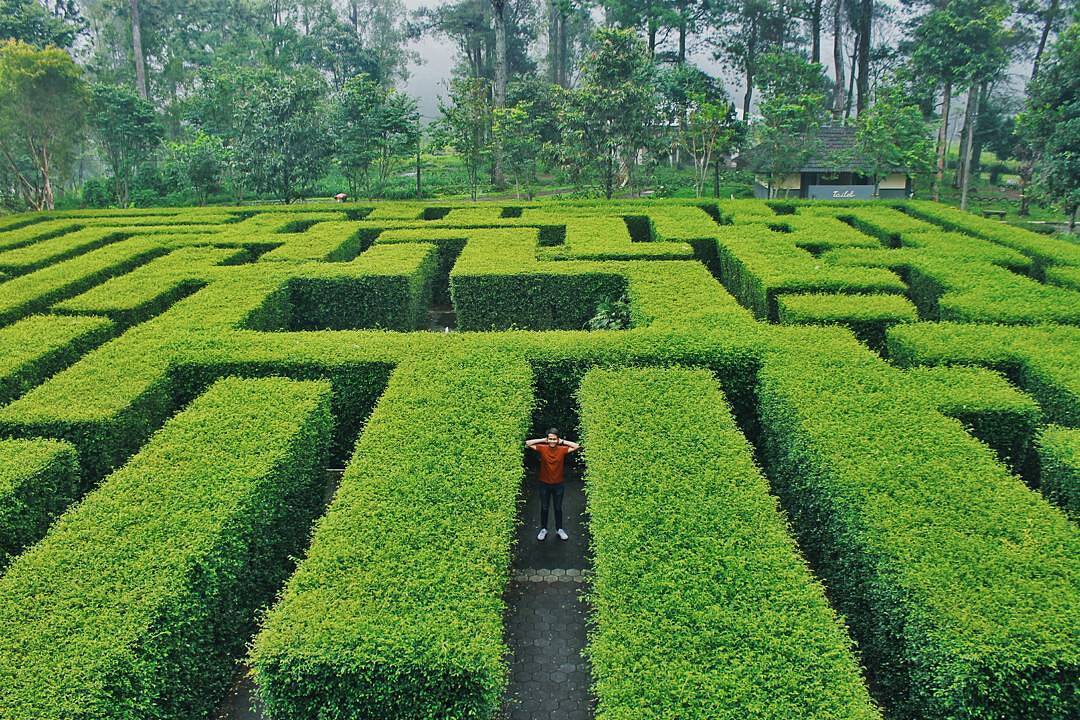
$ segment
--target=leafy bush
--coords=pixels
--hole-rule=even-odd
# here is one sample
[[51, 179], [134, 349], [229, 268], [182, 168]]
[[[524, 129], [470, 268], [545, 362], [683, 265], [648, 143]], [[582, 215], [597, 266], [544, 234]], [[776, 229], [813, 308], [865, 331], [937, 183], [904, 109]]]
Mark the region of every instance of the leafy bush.
[[507, 581], [518, 491], [522, 479], [521, 446], [532, 410], [531, 372], [523, 362], [495, 354], [444, 353], [439, 360], [399, 366], [369, 421], [330, 508], [318, 523], [310, 548], [255, 641], [251, 661], [260, 696], [271, 716], [306, 718], [337, 714], [344, 717], [491, 718], [500, 707], [507, 678], [503, 632], [503, 589]]
[[328, 384], [279, 379], [224, 380], [169, 422], [133, 460], [59, 520], [44, 540], [15, 561], [0, 582], [0, 674], [9, 680], [0, 686], [0, 705], [14, 717], [57, 718], [189, 718], [207, 715], [232, 681], [236, 662], [254, 625], [256, 608], [270, 600], [289, 569], [288, 557], [299, 550], [320, 500], [326, 449], [331, 431]]
[[899, 295], [820, 294], [784, 294], [777, 297], [777, 319], [780, 324], [837, 324], [849, 327], [859, 339], [875, 350], [882, 350], [885, 345], [885, 335], [887, 328], [898, 323], [918, 321], [917, 309], [909, 300]]
[[745, 718], [880, 718], [863, 683], [846, 631], [826, 602], [822, 587], [807, 571], [764, 479], [754, 465], [750, 446], [738, 431], [714, 379], [706, 371], [675, 369], [591, 370], [579, 388], [583, 444], [588, 466], [586, 479], [595, 573], [590, 599], [592, 629], [587, 653], [592, 664], [598, 719], [697, 718], [741, 720]]
[[32, 316], [0, 329], [0, 404], [7, 403], [61, 369], [73, 363], [86, 352], [109, 338], [114, 333], [114, 324], [107, 319], [94, 317], [82, 318], [67, 318], [52, 316]]
[[44, 535], [52, 519], [74, 498], [78, 485], [78, 464], [74, 448], [70, 444], [48, 440], [0, 440], [0, 570], [4, 569], [18, 552]]
[[1062, 507], [1065, 512], [1075, 520], [1080, 521], [1080, 430], [1051, 425], [1042, 430], [1038, 438], [1038, 450], [1040, 461], [1040, 483], [1044, 494]]
[[790, 514], [804, 549], [852, 628], [880, 696], [895, 718], [938, 719], [1004, 717], [1034, 717], [1063, 720], [1072, 716], [1080, 686], [1080, 646], [1071, 640], [1080, 632], [1080, 569], [1073, 559], [1080, 554], [1080, 529], [1010, 475], [987, 448], [968, 436], [958, 424], [913, 403], [901, 375], [850, 339], [824, 330], [793, 332], [777, 330], [775, 350], [766, 355], [757, 386], [762, 432], [761, 452], [775, 490]]
[[614, 300], [605, 300], [600, 303], [595, 314], [586, 324], [586, 330], [624, 330], [630, 328], [630, 305], [629, 300], [625, 294]]

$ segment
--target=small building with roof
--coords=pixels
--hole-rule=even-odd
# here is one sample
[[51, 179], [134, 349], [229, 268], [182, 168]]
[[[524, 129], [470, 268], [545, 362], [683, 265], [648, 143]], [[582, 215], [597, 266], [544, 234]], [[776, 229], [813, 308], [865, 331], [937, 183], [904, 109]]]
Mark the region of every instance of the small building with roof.
[[[874, 199], [874, 178], [860, 174], [855, 161], [856, 145], [856, 128], [830, 125], [819, 128], [814, 150], [798, 171], [783, 175], [774, 184], [774, 197], [831, 200]], [[905, 199], [911, 196], [912, 185], [909, 173], [904, 168], [895, 168], [886, 176], [879, 179], [878, 199]], [[751, 148], [736, 159], [736, 166], [755, 173], [754, 196], [760, 198], [769, 198], [769, 178], [761, 171], [760, 155], [755, 153], [756, 148]]]

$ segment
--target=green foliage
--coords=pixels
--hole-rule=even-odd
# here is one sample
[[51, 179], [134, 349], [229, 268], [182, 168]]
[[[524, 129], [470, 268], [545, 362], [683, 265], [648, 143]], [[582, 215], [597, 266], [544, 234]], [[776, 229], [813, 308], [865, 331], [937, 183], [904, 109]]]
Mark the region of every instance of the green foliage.
[[1080, 26], [1074, 23], [1062, 35], [1045, 60], [1038, 75], [1030, 85], [1028, 103], [1018, 122], [1020, 130], [1036, 157], [1035, 174], [1036, 186], [1043, 197], [1064, 209], [1074, 225], [1077, 208], [1080, 204], [1080, 78]]
[[0, 403], [7, 403], [61, 369], [73, 363], [85, 353], [111, 337], [115, 330], [112, 322], [100, 317], [68, 318], [41, 315], [28, 317], [0, 329]]
[[[60, 12], [53, 14], [44, 6], [33, 0], [0, 0], [0, 41], [9, 40], [17, 40], [34, 46], [39, 49], [50, 47], [69, 48], [85, 26], [85, 21], [77, 16], [73, 18], [63, 18]], [[58, 11], [62, 5], [57, 4]]]
[[482, 169], [492, 150], [489, 136], [491, 121], [490, 91], [487, 81], [479, 78], [456, 78], [450, 82], [448, 102], [439, 98], [439, 110], [442, 116], [432, 129], [436, 144], [451, 146], [460, 154], [467, 171], [469, 192], [472, 199], [476, 199]]
[[777, 321], [782, 324], [839, 324], [850, 328], [859, 339], [875, 350], [884, 350], [886, 330], [893, 324], [918, 321], [916, 307], [906, 298], [900, 295], [825, 294], [821, 293], [804, 294], [784, 293], [777, 298]]
[[116, 200], [123, 206], [128, 204], [130, 186], [137, 167], [145, 161], [162, 140], [164, 129], [151, 104], [127, 87], [96, 84], [90, 90], [89, 111], [89, 122], [95, 133], [98, 143], [113, 174]]
[[357, 444], [354, 456], [365, 460], [349, 464], [329, 512], [318, 522], [310, 549], [257, 636], [251, 658], [258, 690], [268, 712], [279, 717], [314, 717], [334, 712], [349, 717], [492, 718], [502, 704], [506, 677], [502, 592], [507, 580], [518, 490], [522, 479], [521, 448], [532, 410], [531, 372], [520, 359], [450, 353], [396, 370]]
[[643, 44], [631, 30], [599, 29], [594, 38], [596, 48], [583, 62], [581, 84], [568, 95], [564, 109], [564, 137], [572, 156], [571, 163], [586, 165], [598, 180], [606, 198], [610, 199], [614, 193], [621, 164], [631, 173], [638, 151], [646, 145], [658, 120], [658, 97], [655, 90], [654, 68]]
[[586, 330], [624, 330], [629, 328], [631, 320], [630, 304], [628, 298], [624, 295], [618, 298], [610, 300], [606, 299], [602, 301], [597, 308], [596, 313], [586, 324]]
[[56, 187], [70, 168], [85, 118], [86, 91], [82, 71], [65, 51], [55, 48], [40, 50], [19, 41], [0, 41], [0, 152], [5, 170], [18, 195], [34, 210], [50, 210], [54, 208]]
[[[929, 411], [912, 397], [902, 376], [851, 340], [820, 331], [780, 334], [759, 375], [758, 398], [762, 431], [761, 456], [769, 469], [771, 484], [790, 514], [801, 545], [850, 625], [880, 695], [894, 718], [981, 718], [1013, 714], [1066, 720], [1075, 710], [1080, 650], [1071, 640], [1080, 629], [1080, 598], [1075, 591], [1079, 569], [1073, 559], [1080, 550], [1080, 531], [1067, 518], [1009, 475], [988, 449], [965, 433], [958, 423]], [[892, 332], [923, 325], [900, 325]]]
[[590, 597], [592, 627], [587, 653], [592, 665], [598, 719], [699, 718], [741, 720], [746, 717], [771, 718], [873, 719], [881, 717], [863, 683], [844, 628], [827, 603], [822, 588], [804, 566], [763, 476], [754, 464], [750, 446], [738, 430], [714, 378], [704, 370], [646, 369], [593, 370], [585, 375], [579, 391], [583, 445], [588, 465], [586, 484], [595, 572]]
[[826, 117], [825, 98], [825, 79], [820, 65], [809, 63], [794, 53], [777, 51], [761, 58], [761, 73], [762, 99], [758, 109], [763, 119], [756, 127], [752, 167], [768, 177], [770, 196], [776, 196], [776, 183], [782, 176], [799, 170], [818, 150], [821, 144], [816, 132]]
[[[356, 76], [347, 81], [332, 101], [330, 119], [327, 129], [333, 136], [335, 162], [349, 182], [349, 190], [354, 196], [364, 189], [371, 196], [382, 197], [387, 182], [400, 161], [416, 152], [419, 139], [419, 119], [415, 102], [412, 98], [382, 86], [363, 76]], [[373, 166], [375, 170], [374, 184], [369, 176]]]
[[0, 582], [0, 672], [9, 679], [0, 689], [2, 707], [16, 715], [44, 718], [117, 718], [151, 714], [163, 718], [189, 718], [209, 713], [232, 681], [235, 662], [255, 624], [255, 609], [270, 600], [289, 569], [288, 557], [299, 550], [319, 503], [322, 471], [332, 427], [328, 384], [275, 379], [223, 380], [165, 426], [140, 453], [58, 522], [44, 540], [18, 559]]
[[331, 145], [326, 129], [325, 114], [321, 107], [324, 91], [321, 79], [311, 74], [273, 76], [257, 81], [249, 94], [239, 98], [236, 111], [239, 133], [236, 146], [237, 161], [251, 187], [259, 191], [270, 192], [287, 203], [296, 198], [322, 176]]
[[18, 552], [44, 535], [53, 519], [75, 496], [78, 486], [78, 464], [75, 450], [70, 444], [48, 440], [0, 440], [0, 570], [4, 569]]
[[1048, 497], [1061, 506], [1068, 515], [1075, 520], [1080, 520], [1080, 430], [1051, 425], [1043, 429], [1039, 435], [1037, 444], [1040, 462], [1040, 484], [1043, 491]]
[[875, 102], [867, 111], [858, 115], [855, 144], [853, 156], [854, 165], [865, 175], [874, 178], [876, 196], [880, 180], [890, 172], [900, 171], [915, 175], [929, 172], [932, 166], [934, 147], [929, 128], [919, 108], [911, 103], [902, 89], [894, 85], [879, 88]]
[[170, 143], [167, 148], [166, 173], [171, 176], [175, 185], [193, 190], [199, 205], [205, 205], [210, 196], [221, 191], [223, 186], [223, 180], [233, 159], [233, 151], [227, 147], [221, 137], [208, 134], [200, 129], [191, 141]]

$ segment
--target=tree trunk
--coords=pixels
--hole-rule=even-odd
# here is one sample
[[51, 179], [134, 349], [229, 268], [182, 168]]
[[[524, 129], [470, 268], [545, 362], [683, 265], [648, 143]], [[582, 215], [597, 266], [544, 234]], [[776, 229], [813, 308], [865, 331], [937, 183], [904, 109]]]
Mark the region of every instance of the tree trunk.
[[714, 161], [714, 197], [719, 199], [720, 187], [720, 161], [718, 157]]
[[655, 57], [656, 39], [658, 29], [655, 20], [651, 19], [648, 22], [648, 53], [650, 58]]
[[147, 98], [147, 89], [145, 63], [141, 38], [141, 31], [139, 13], [138, 0], [130, 0], [130, 14], [132, 38], [132, 47], [135, 64], [136, 82], [136, 88], [142, 100]]
[[845, 76], [844, 47], [842, 34], [843, 26], [843, 19], [842, 12], [843, 4], [842, 0], [835, 0], [835, 6], [833, 20], [833, 50], [836, 79], [834, 105], [833, 111], [835, 119], [840, 120], [845, 106]]
[[560, 13], [556, 0], [548, 0], [548, 11], [549, 15], [548, 20], [548, 80], [553, 84], [559, 84], [560, 69], [559, 49], [558, 28]]
[[934, 201], [940, 201], [940, 191], [944, 176], [947, 137], [952, 88], [951, 81], [946, 81], [943, 88], [942, 118], [939, 126], [936, 170], [933, 194]]
[[968, 137], [971, 127], [972, 119], [976, 104], [975, 95], [977, 91], [973, 85], [968, 91], [965, 104], [964, 115], [964, 122], [961, 133], [960, 142], [960, 153], [953, 183], [954, 189], [961, 189], [968, 166], [967, 154], [970, 148]]
[[558, 35], [559, 51], [558, 50], [559, 64], [559, 78], [558, 82], [562, 87], [567, 88], [570, 86], [570, 71], [569, 40], [567, 32], [567, 16], [561, 9], [559, 13]]
[[686, 55], [687, 25], [687, 21], [684, 16], [680, 21], [679, 29], [677, 62], [680, 66], [685, 63]]
[[1044, 18], [1044, 23], [1039, 42], [1034, 58], [1031, 80], [1035, 79], [1038, 73], [1041, 57], [1043, 53], [1059, 7], [1059, 0], [1050, 0], [1050, 4], [1046, 11]]
[[856, 74], [856, 65], [859, 53], [859, 44], [857, 36], [851, 60], [849, 80], [845, 101], [844, 117], [845, 121], [850, 117], [852, 106], [852, 102], [854, 95], [854, 90]]
[[1075, 231], [1078, 206], [1074, 205], [1070, 214], [1070, 218], [1069, 223], [1068, 230], [1071, 234]]
[[[491, 0], [495, 32], [495, 67], [494, 104], [496, 108], [506, 108], [508, 76], [506, 31], [505, 0]], [[495, 146], [493, 175], [494, 185], [500, 189], [504, 187], [505, 181], [502, 164], [502, 151], [497, 142]]]
[[871, 44], [872, 18], [873, 4], [872, 0], [860, 0], [860, 18], [857, 91], [856, 110], [857, 114], [862, 114], [869, 104], [869, 77], [870, 69], [869, 64]]
[[[969, 125], [964, 156], [964, 171], [961, 186], [961, 199], [960, 206], [962, 210], [966, 210], [972, 167], [972, 152], [974, 137], [977, 131], [979, 107], [981, 96], [981, 91], [969, 92], [969, 103], [974, 105], [969, 114], [969, 121], [965, 124]], [[979, 170], [977, 161], [974, 169]]]
[[821, 47], [821, 13], [823, 0], [813, 0], [811, 11], [811, 30], [812, 40], [811, 63], [820, 63]]

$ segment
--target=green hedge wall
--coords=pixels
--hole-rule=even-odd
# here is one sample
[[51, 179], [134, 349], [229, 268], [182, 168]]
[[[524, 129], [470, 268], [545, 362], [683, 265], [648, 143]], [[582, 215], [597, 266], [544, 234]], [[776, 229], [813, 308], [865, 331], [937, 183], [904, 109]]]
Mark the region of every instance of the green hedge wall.
[[904, 377], [849, 338], [825, 331], [778, 332], [775, 351], [766, 355], [757, 386], [763, 439], [759, 446], [773, 486], [791, 516], [802, 546], [851, 626], [875, 684], [892, 717], [907, 720], [964, 720], [1025, 717], [1055, 720], [1073, 719], [1080, 685], [1080, 585], [1080, 529], [1006, 470], [986, 447], [966, 434], [956, 422], [926, 411], [922, 402], [912, 402]]
[[270, 600], [289, 570], [289, 556], [299, 551], [322, 495], [324, 456], [330, 433], [329, 388], [326, 384], [275, 379], [251, 380], [225, 379], [171, 421], [126, 465], [57, 522], [45, 539], [17, 559], [0, 582], [0, 704], [4, 717], [69, 720], [149, 717], [187, 719], [207, 716], [228, 688], [254, 624], [256, 609]]
[[876, 295], [830, 294], [784, 294], [777, 297], [777, 319], [780, 324], [835, 324], [847, 326], [862, 341], [875, 350], [884, 350], [886, 329], [898, 323], [916, 322], [918, 318], [916, 307], [906, 298], [900, 295]]
[[1074, 520], [1080, 522], [1080, 429], [1051, 425], [1042, 430], [1037, 441], [1037, 445], [1040, 462], [1040, 486], [1044, 494], [1060, 506]]
[[255, 641], [251, 661], [260, 695], [271, 717], [298, 720], [318, 717], [367, 718], [492, 718], [500, 707], [507, 679], [503, 633], [503, 592], [507, 581], [522, 471], [522, 446], [533, 405], [530, 368], [521, 360], [497, 355], [444, 352], [439, 359], [398, 366], [362, 435], [328, 513], [318, 522], [310, 548]]
[[115, 330], [114, 324], [106, 318], [92, 317], [31, 316], [8, 326], [0, 328], [0, 405], [11, 401], [51, 375], [76, 361], [85, 353], [110, 338]]
[[70, 444], [47, 440], [0, 440], [0, 572], [4, 569], [15, 555], [23, 548], [36, 541], [44, 534], [53, 518], [74, 499], [78, 486], [78, 463], [75, 449]]
[[706, 370], [646, 369], [592, 370], [583, 379], [579, 393], [594, 571], [590, 601], [592, 626], [587, 651], [595, 681], [596, 717], [605, 720], [643, 720], [647, 718], [729, 720], [880, 718], [860, 675], [849, 637], [802, 560], [763, 478], [755, 466], [749, 444], [739, 432], [714, 378]]

